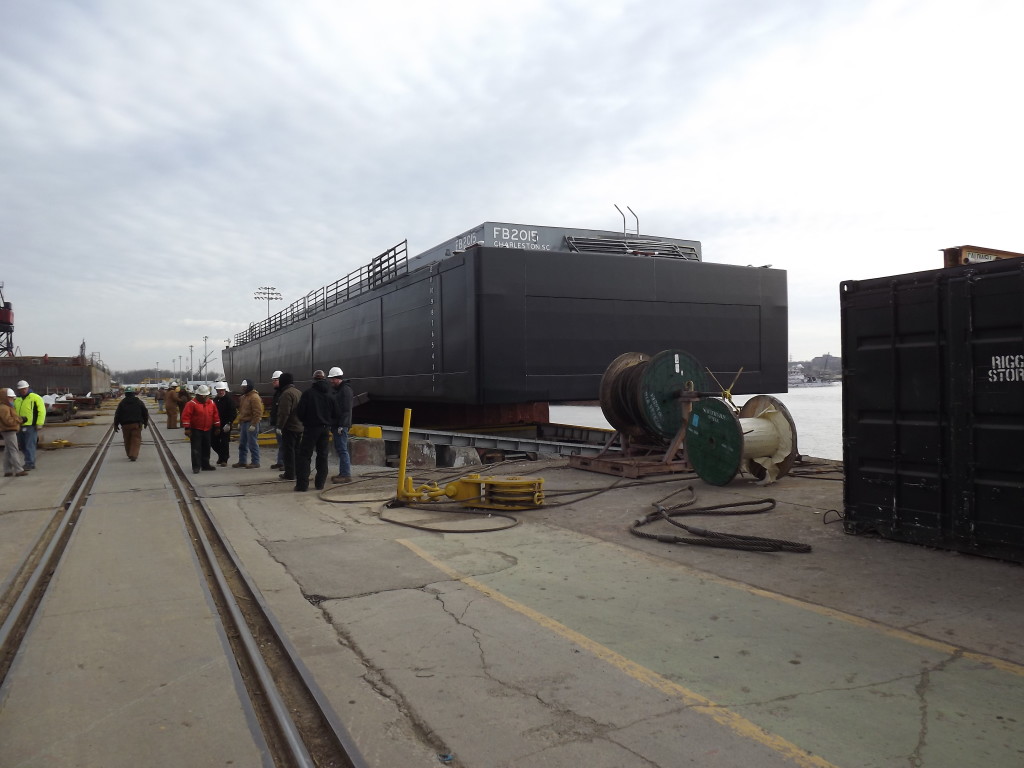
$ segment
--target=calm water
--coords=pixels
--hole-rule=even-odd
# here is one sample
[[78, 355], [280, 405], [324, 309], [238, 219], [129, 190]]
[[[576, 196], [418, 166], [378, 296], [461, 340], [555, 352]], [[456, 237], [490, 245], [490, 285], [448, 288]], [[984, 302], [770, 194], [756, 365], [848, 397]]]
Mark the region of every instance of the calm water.
[[[799, 451], [802, 455], [837, 460], [842, 460], [842, 384], [832, 386], [793, 388], [788, 393], [775, 395], [789, 410], [796, 425]], [[554, 406], [550, 406], [550, 422], [592, 427], [610, 428], [600, 408], [595, 406]], [[737, 395], [734, 399], [739, 407], [750, 397]]]

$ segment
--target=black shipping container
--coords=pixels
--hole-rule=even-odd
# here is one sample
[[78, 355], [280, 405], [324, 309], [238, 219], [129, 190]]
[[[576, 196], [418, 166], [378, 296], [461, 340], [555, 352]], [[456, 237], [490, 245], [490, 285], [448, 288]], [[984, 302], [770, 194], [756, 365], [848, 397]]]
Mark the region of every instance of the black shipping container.
[[852, 533], [874, 531], [888, 538], [1024, 562], [1024, 258], [866, 280], [843, 282], [840, 287], [842, 329], [844, 490], [845, 526]]

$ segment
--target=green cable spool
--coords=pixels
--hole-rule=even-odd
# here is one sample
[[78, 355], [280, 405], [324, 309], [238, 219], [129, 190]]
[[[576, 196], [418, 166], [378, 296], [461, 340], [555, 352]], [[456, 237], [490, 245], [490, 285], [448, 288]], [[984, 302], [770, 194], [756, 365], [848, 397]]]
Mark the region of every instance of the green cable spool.
[[686, 451], [687, 457], [700, 478], [711, 485], [723, 486], [729, 484], [740, 469], [743, 460], [744, 438], [739, 419], [734, 411], [725, 401], [715, 398], [704, 398], [694, 404], [690, 415], [686, 437]]
[[637, 392], [640, 410], [647, 428], [651, 433], [670, 441], [682, 429], [684, 418], [683, 411], [678, 395], [680, 391], [703, 391], [707, 389], [702, 365], [693, 357], [682, 350], [664, 350], [653, 356], [645, 367]]

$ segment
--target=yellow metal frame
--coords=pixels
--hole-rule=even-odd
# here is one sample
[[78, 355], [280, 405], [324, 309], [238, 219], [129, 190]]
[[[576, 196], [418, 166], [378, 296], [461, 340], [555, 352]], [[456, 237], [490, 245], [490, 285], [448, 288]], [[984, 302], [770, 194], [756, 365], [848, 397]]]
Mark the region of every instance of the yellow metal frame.
[[514, 477], [494, 478], [473, 474], [449, 483], [443, 489], [434, 482], [415, 487], [413, 479], [406, 474], [411, 413], [411, 409], [405, 409], [404, 414], [396, 498], [403, 502], [427, 502], [439, 500], [443, 497], [459, 502], [468, 507], [511, 511], [537, 508], [543, 505], [543, 479]]

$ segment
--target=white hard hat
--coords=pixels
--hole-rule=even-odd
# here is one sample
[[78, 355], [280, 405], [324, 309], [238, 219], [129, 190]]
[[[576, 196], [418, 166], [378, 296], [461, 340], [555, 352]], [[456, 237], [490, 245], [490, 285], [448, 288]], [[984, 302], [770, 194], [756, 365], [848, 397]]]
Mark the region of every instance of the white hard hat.
[[343, 376], [343, 370], [339, 367], [336, 366], [331, 368], [328, 374], [328, 378], [339, 378]]
[[16, 385], [16, 388], [19, 389], [25, 388], [29, 388], [30, 386], [28, 382], [24, 380], [20, 380]]
[[228, 386], [226, 382], [222, 381], [219, 381], [215, 383], [214, 389], [219, 390], [227, 390]]
[[178, 386], [177, 382], [173, 380], [169, 383], [168, 387], [174, 387]]
[[283, 372], [279, 370], [276, 370], [272, 375], [271, 379], [279, 379], [281, 376]]
[[208, 385], [204, 384], [200, 384], [196, 390], [196, 394], [200, 396], [206, 396], [210, 395], [211, 391]]
[[15, 391], [9, 388], [5, 388], [5, 394], [9, 397], [15, 397]]

